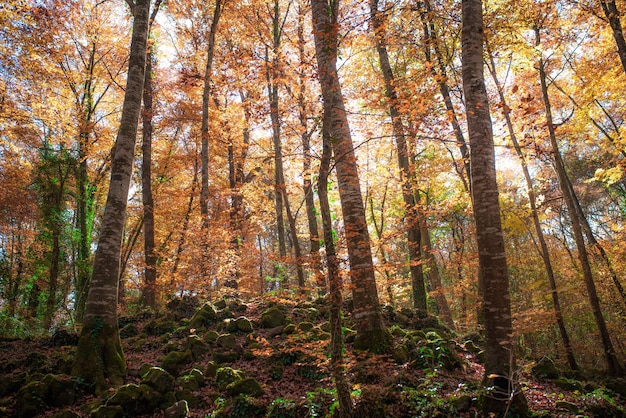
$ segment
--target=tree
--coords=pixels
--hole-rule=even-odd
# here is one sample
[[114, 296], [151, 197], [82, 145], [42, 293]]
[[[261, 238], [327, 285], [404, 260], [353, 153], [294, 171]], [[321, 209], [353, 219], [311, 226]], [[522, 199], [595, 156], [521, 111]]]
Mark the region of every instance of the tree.
[[135, 4], [129, 1], [134, 17], [126, 89], [118, 133], [112, 153], [112, 164], [109, 188], [100, 236], [94, 262], [92, 278], [86, 306], [85, 318], [76, 353], [72, 373], [90, 383], [94, 383], [97, 391], [104, 390], [108, 384], [120, 385], [126, 373], [126, 365], [119, 335], [117, 311], [118, 286], [121, 252], [121, 247], [134, 154], [144, 84], [150, 4], [150, 0], [136, 0]]
[[495, 155], [490, 111], [483, 70], [483, 46], [484, 38], [482, 0], [462, 0], [462, 73], [470, 147], [471, 188], [473, 195], [473, 204], [479, 260], [479, 292], [482, 296], [482, 311], [486, 342], [483, 410], [485, 414], [507, 415], [508, 411], [512, 410], [521, 415], [528, 415], [527, 407], [523, 393], [519, 391], [513, 375], [515, 362], [508, 272], [500, 214], [499, 195], [496, 180]]
[[342, 211], [345, 227], [345, 237], [348, 250], [354, 307], [354, 315], [357, 331], [354, 347], [375, 352], [386, 352], [390, 347], [390, 335], [383, 322], [378, 300], [369, 235], [367, 228], [363, 199], [361, 194], [359, 177], [355, 154], [337, 70], [338, 37], [339, 31], [339, 1], [312, 0], [312, 17], [318, 73], [322, 93], [324, 118], [327, 118], [328, 130], [335, 160]]

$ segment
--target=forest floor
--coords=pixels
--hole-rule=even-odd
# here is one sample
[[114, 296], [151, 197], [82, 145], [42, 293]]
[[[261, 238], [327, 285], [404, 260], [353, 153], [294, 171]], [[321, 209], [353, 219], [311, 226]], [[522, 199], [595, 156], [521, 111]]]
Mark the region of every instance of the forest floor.
[[[202, 306], [192, 299], [173, 301], [161, 312], [146, 312], [120, 317], [120, 332], [128, 369], [125, 388], [94, 395], [75, 378], [69, 377], [77, 336], [71, 332], [57, 331], [53, 337], [0, 340], [0, 416], [95, 417], [147, 416], [236, 417], [330, 417], [337, 406], [329, 364], [328, 308], [324, 301], [298, 302], [275, 297], [246, 301], [229, 299]], [[345, 375], [351, 386], [356, 417], [479, 417], [477, 401], [483, 371], [479, 338], [460, 337], [431, 317], [421, 318], [408, 310], [394, 311], [386, 308], [385, 315], [394, 339], [394, 351], [388, 355], [375, 355], [352, 350], [353, 331], [345, 330]], [[626, 417], [625, 381], [621, 380], [602, 380], [602, 376], [583, 377], [538, 367], [534, 361], [520, 361], [516, 374], [533, 416], [548, 417]], [[344, 322], [351, 327], [349, 309]]]

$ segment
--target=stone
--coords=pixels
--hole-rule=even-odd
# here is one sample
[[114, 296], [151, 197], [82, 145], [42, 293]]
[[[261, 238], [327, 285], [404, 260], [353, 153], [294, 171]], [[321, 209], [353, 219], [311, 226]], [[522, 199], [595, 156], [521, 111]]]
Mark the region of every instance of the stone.
[[472, 397], [467, 394], [463, 394], [450, 400], [450, 404], [456, 413], [463, 413], [469, 411], [472, 403]]
[[184, 348], [185, 351], [190, 351], [192, 356], [196, 360], [201, 358], [210, 350], [206, 343], [201, 340], [197, 335], [192, 335], [187, 337]]
[[120, 406], [123, 408], [124, 412], [130, 415], [139, 415], [148, 412], [145, 407], [141, 394], [141, 391], [138, 384], [128, 384], [123, 386], [122, 386], [107, 400], [106, 405], [109, 406]]
[[165, 358], [162, 359], [161, 363], [161, 367], [168, 372], [175, 376], [178, 376], [183, 368], [194, 360], [191, 351], [174, 351], [167, 354]]
[[242, 394], [253, 396], [260, 396], [263, 392], [262, 388], [260, 384], [256, 379], [252, 378], [245, 378], [247, 379], [238, 380], [234, 382], [227, 385], [226, 389], [231, 396]]
[[404, 364], [408, 362], [409, 360], [409, 351], [408, 347], [404, 344], [398, 344], [398, 345], [394, 347], [392, 355], [394, 360], [397, 364]]
[[62, 407], [74, 404], [76, 397], [76, 381], [69, 376], [65, 375], [56, 375], [48, 374], [41, 380], [47, 388], [46, 399], [47, 404], [54, 407]]
[[22, 417], [27, 418], [34, 417], [43, 413], [48, 407], [45, 402], [48, 389], [44, 383], [39, 381], [32, 381], [32, 382], [23, 387], [18, 391], [15, 409], [16, 416], [21, 418]]
[[300, 331], [305, 332], [307, 332], [313, 329], [315, 325], [310, 322], [300, 322], [297, 327]]
[[188, 328], [193, 329], [201, 328], [205, 328], [213, 324], [217, 320], [218, 316], [216, 311], [211, 303], [206, 303], [198, 309], [188, 324]]
[[286, 316], [282, 309], [281, 310], [278, 306], [274, 306], [267, 309], [262, 313], [260, 318], [261, 322], [261, 326], [264, 328], [274, 328], [287, 325], [288, 321]]
[[189, 408], [188, 404], [186, 400], [182, 400], [175, 403], [164, 411], [164, 416], [167, 418], [186, 418], [189, 414]]
[[77, 413], [74, 411], [67, 409], [66, 409], [57, 413], [52, 417], [55, 418], [80, 418], [81, 416]]
[[204, 335], [203, 341], [207, 342], [208, 343], [212, 343], [216, 342], [219, 337], [220, 334], [217, 332], [213, 330], [209, 331]]
[[214, 361], [209, 361], [207, 364], [205, 371], [205, 376], [209, 378], [212, 378], [216, 376], [217, 371], [219, 367]]
[[235, 336], [231, 334], [222, 334], [224, 335], [220, 335], [216, 341], [216, 344], [220, 347], [227, 350], [233, 350], [237, 347]]
[[225, 389], [230, 384], [243, 379], [243, 372], [239, 370], [234, 369], [230, 367], [220, 367], [216, 372], [216, 384], [219, 389]]
[[251, 321], [247, 318], [242, 316], [242, 317], [237, 318], [235, 321], [237, 328], [238, 331], [248, 334], [253, 332], [253, 327]]
[[573, 404], [573, 403], [562, 400], [558, 401], [557, 401], [555, 405], [557, 409], [562, 410], [564, 410], [574, 414], [578, 414], [580, 411], [577, 405]]
[[539, 378], [550, 379], [556, 379], [560, 377], [560, 374], [553, 360], [548, 357], [543, 356], [540, 360], [539, 359], [536, 363], [532, 368], [532, 375]]
[[151, 367], [148, 371], [144, 376], [140, 382], [150, 386], [156, 390], [160, 393], [165, 393], [171, 390], [175, 382], [175, 378], [168, 372], [162, 368], [158, 367]]
[[123, 418], [127, 416], [124, 412], [123, 406], [118, 405], [114, 405], [110, 406], [106, 405], [103, 405], [90, 414], [91, 418]]

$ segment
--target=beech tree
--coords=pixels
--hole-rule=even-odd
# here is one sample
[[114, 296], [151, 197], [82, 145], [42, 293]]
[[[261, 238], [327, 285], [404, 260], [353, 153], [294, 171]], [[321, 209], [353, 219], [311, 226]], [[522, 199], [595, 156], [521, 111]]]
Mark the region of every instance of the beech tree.
[[462, 72], [470, 147], [470, 169], [479, 259], [479, 292], [482, 296], [481, 307], [486, 340], [483, 411], [487, 415], [494, 413], [500, 415], [510, 411], [522, 415], [528, 414], [524, 396], [514, 379], [515, 352], [512, 337], [511, 307], [508, 271], [501, 222], [491, 118], [483, 70], [483, 47], [484, 37], [482, 0], [462, 0]]
[[357, 331], [355, 347], [376, 352], [386, 352], [390, 347], [390, 335], [383, 322], [379, 304], [369, 237], [355, 154], [337, 70], [337, 64], [339, 25], [339, 1], [313, 0], [311, 4], [318, 74], [322, 92], [324, 118], [327, 119], [329, 136], [335, 161], [345, 229], [345, 234], [349, 257], [351, 282], [354, 305], [354, 315]]
[[104, 390], [108, 384], [120, 385], [126, 373], [126, 365], [120, 341], [118, 325], [117, 305], [122, 236], [125, 222], [127, 201], [134, 156], [134, 152], [143, 92], [145, 74], [150, 0], [137, 0], [134, 4], [129, 0], [134, 18], [126, 89], [118, 134], [112, 153], [112, 164], [109, 188], [100, 236], [94, 262], [92, 278], [86, 306], [85, 317], [75, 357], [72, 373], [95, 385], [96, 391]]

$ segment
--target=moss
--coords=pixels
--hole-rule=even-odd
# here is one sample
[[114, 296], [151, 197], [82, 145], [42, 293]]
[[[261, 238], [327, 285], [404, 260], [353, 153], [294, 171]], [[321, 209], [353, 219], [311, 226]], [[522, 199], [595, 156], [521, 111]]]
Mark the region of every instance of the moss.
[[217, 345], [222, 348], [228, 350], [234, 350], [236, 347], [236, 340], [234, 335], [230, 334], [224, 334], [220, 336], [219, 336], [217, 340], [216, 341]]
[[146, 410], [144, 400], [139, 385], [133, 384], [129, 384], [120, 387], [113, 395], [112, 397], [107, 400], [107, 406], [113, 406], [118, 405], [122, 407], [125, 412], [131, 415], [138, 415], [149, 411]]
[[409, 361], [409, 350], [407, 346], [403, 344], [400, 344], [393, 348], [393, 355], [394, 361], [398, 364], [403, 364]]
[[119, 405], [115, 405], [111, 406], [103, 405], [91, 413], [91, 418], [122, 418], [126, 417], [123, 407]]
[[269, 308], [263, 312], [260, 319], [262, 327], [267, 328], [273, 328], [287, 325], [288, 321], [286, 316], [282, 309], [277, 306], [274, 306]]
[[161, 393], [165, 393], [169, 391], [173, 386], [175, 379], [172, 375], [162, 368], [158, 367], [151, 367], [147, 372], [142, 378], [141, 382], [150, 386], [156, 390]]
[[210, 303], [206, 303], [198, 309], [190, 321], [188, 325], [190, 329], [200, 328], [209, 326], [217, 320], [218, 316], [216, 311], [214, 307]]
[[25, 386], [18, 392], [15, 411], [18, 417], [33, 417], [43, 413], [48, 407], [45, 400], [48, 389], [44, 382], [34, 381]]
[[354, 349], [368, 351], [375, 354], [385, 354], [390, 352], [392, 348], [392, 342], [391, 335], [386, 328], [370, 330], [367, 332], [357, 332], [354, 342]]
[[169, 407], [165, 411], [165, 416], [171, 418], [186, 418], [189, 414], [189, 407], [187, 401], [183, 399], [175, 403]]
[[253, 332], [253, 327], [251, 321], [247, 318], [242, 316], [242, 317], [237, 318], [235, 322], [237, 327], [237, 330], [244, 333], [248, 334]]
[[536, 377], [548, 379], [557, 379], [560, 375], [560, 374], [553, 360], [549, 358], [544, 356], [532, 367], [532, 375]]
[[210, 360], [207, 364], [205, 371], [205, 376], [209, 378], [212, 378], [216, 376], [217, 371], [219, 367], [215, 362], [211, 361]]
[[300, 331], [305, 332], [307, 332], [314, 328], [314, 324], [313, 324], [310, 322], [300, 322], [297, 327]]
[[239, 380], [227, 385], [226, 389], [230, 395], [234, 396], [241, 394], [246, 394], [252, 396], [260, 396], [263, 392], [262, 388], [260, 384], [256, 379], [252, 378], [247, 378], [245, 379]]
[[216, 372], [216, 383], [217, 387], [221, 389], [225, 389], [230, 384], [243, 379], [242, 371], [234, 369], [230, 367], [221, 367]]
[[217, 332], [213, 330], [209, 331], [204, 335], [203, 340], [204, 341], [208, 343], [212, 343], [216, 342], [219, 337], [220, 334]]
[[210, 350], [206, 343], [201, 340], [197, 335], [191, 335], [193, 336], [188, 336], [186, 340], [184, 349], [191, 352], [193, 359], [197, 360], [201, 358]]
[[111, 385], [116, 386], [123, 384], [126, 373], [126, 364], [117, 327], [105, 324], [98, 316], [96, 319], [86, 323], [83, 327], [79, 340], [74, 363], [72, 370], [72, 375], [79, 377], [85, 382], [93, 385], [97, 393], [104, 391]]

